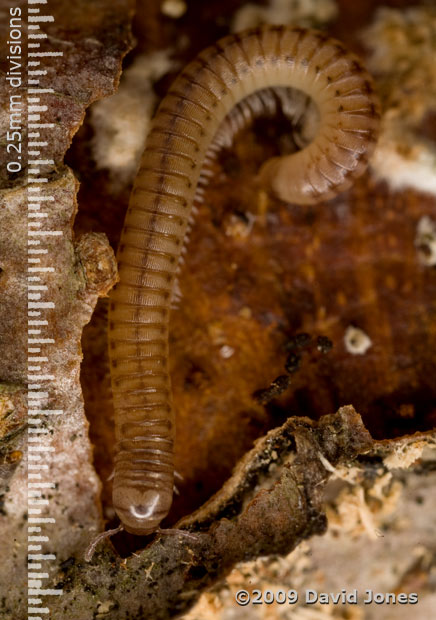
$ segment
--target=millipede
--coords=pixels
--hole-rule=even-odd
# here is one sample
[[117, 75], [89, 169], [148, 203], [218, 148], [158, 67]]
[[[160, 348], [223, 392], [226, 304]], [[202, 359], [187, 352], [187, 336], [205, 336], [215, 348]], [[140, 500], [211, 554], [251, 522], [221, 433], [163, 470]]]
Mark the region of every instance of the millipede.
[[108, 336], [115, 423], [116, 451], [113, 484], [113, 505], [124, 529], [136, 535], [148, 535], [156, 531], [171, 507], [174, 481], [174, 451], [175, 427], [168, 359], [169, 318], [175, 280], [192, 222], [193, 205], [207, 179], [208, 164], [224, 143], [229, 144], [240, 129], [250, 123], [259, 111], [274, 110], [286, 97], [303, 96], [311, 101], [316, 111], [311, 117], [310, 141], [297, 152], [268, 160], [260, 169], [258, 179], [264, 188], [283, 201], [306, 205], [329, 199], [351, 186], [355, 178], [363, 173], [377, 137], [379, 110], [371, 79], [358, 58], [346, 50], [342, 44], [320, 32], [292, 27], [265, 26], [242, 33], [227, 36], [199, 54], [178, 76], [161, 103], [152, 122], [131, 195], [117, 254], [120, 281], [110, 295]]

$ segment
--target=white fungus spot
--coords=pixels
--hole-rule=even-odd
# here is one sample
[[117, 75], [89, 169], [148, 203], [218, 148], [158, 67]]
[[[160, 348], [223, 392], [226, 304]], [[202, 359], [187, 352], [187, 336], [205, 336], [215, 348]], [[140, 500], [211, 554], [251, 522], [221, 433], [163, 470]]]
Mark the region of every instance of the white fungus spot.
[[426, 266], [436, 266], [436, 222], [427, 216], [423, 216], [419, 221], [417, 226], [415, 240], [415, 246], [417, 249], [418, 256], [421, 263]]
[[250, 234], [257, 219], [255, 215], [249, 212], [245, 212], [242, 218], [233, 214], [230, 217], [228, 222], [225, 226], [225, 232], [226, 236], [243, 239], [247, 238]]
[[225, 345], [220, 348], [220, 354], [223, 359], [227, 359], [231, 357], [232, 357], [235, 352], [235, 349], [228, 345]]
[[183, 16], [187, 9], [186, 3], [182, 0], [164, 0], [161, 6], [161, 10], [162, 14], [173, 19], [177, 19]]
[[108, 600], [103, 602], [98, 602], [97, 607], [97, 614], [102, 615], [108, 614], [115, 604], [113, 601]]
[[365, 354], [368, 349], [372, 346], [372, 342], [368, 335], [361, 329], [353, 326], [349, 326], [346, 330], [344, 337], [344, 342], [346, 350], [350, 353], [354, 355], [361, 355]]

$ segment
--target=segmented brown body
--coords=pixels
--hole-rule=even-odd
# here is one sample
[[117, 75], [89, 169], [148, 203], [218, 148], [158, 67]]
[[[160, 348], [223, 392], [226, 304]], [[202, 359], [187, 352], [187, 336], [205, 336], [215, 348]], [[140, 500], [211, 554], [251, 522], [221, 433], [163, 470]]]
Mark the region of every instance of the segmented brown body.
[[238, 35], [228, 36], [204, 51], [180, 74], [159, 107], [151, 128], [134, 185], [118, 251], [120, 281], [111, 295], [109, 319], [109, 345], [117, 443], [113, 496], [114, 507], [126, 530], [136, 534], [150, 534], [167, 514], [172, 502], [174, 422], [168, 366], [168, 329], [171, 294], [196, 192], [205, 162], [224, 138], [241, 127], [241, 119], [255, 112], [256, 93], [264, 89], [290, 87], [310, 96], [318, 110], [313, 141], [297, 153], [265, 162], [259, 177], [276, 195], [289, 202], [308, 204], [332, 197], [349, 186], [354, 178], [365, 170], [369, 152], [374, 144], [378, 121], [377, 103], [369, 77], [356, 58], [345, 50], [340, 43], [314, 31], [281, 27], [264, 27]]

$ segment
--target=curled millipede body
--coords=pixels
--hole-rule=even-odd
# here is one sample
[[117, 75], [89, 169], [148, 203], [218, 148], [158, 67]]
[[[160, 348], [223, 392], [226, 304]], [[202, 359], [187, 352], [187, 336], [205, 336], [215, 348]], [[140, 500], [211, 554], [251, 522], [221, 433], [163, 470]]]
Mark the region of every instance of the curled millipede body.
[[259, 181], [284, 201], [307, 204], [330, 198], [351, 185], [353, 179], [364, 171], [368, 156], [375, 142], [378, 124], [378, 107], [369, 76], [356, 58], [345, 50], [341, 44], [318, 32], [294, 28], [269, 26], [226, 37], [201, 53], [176, 79], [160, 106], [152, 123], [132, 193], [118, 251], [120, 281], [111, 294], [109, 317], [109, 344], [117, 449], [113, 487], [113, 505], [125, 529], [133, 534], [146, 535], [154, 532], [172, 504], [174, 421], [168, 363], [168, 332], [170, 305], [175, 278], [198, 187], [204, 182], [207, 161], [255, 114], [258, 107], [273, 109], [274, 88], [281, 101], [286, 90], [300, 91], [300, 98], [310, 98], [316, 111], [310, 132], [311, 141], [296, 153], [267, 161], [260, 170]]

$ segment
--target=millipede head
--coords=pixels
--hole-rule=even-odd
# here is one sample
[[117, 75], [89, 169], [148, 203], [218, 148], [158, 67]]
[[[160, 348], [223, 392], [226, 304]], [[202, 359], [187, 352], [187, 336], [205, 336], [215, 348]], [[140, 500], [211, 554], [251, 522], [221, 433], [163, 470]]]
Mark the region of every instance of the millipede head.
[[172, 494], [152, 489], [140, 490], [136, 488], [127, 486], [119, 486], [113, 489], [113, 502], [114, 508], [123, 525], [125, 530], [132, 534], [144, 536], [150, 535], [158, 529], [161, 522], [167, 514], [171, 506], [172, 500]]

